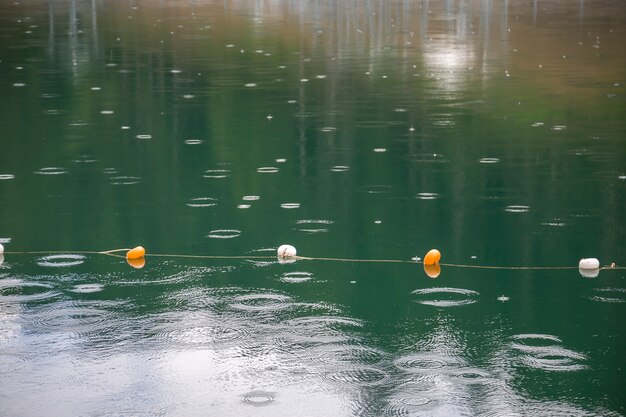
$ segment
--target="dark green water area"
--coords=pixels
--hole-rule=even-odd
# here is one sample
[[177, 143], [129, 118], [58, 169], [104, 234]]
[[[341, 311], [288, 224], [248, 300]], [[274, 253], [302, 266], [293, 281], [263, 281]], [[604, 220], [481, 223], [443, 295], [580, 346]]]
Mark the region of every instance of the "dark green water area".
[[[626, 269], [626, 8], [622, 0], [403, 0], [11, 0], [0, 3], [0, 241], [6, 253], [0, 256], [0, 416], [126, 417], [149, 416], [319, 416], [622, 416], [626, 414]], [[97, 252], [144, 245], [147, 256], [131, 266], [125, 258]], [[420, 259], [432, 248], [442, 251], [441, 268], [426, 274]], [[577, 262], [587, 256], [618, 267], [580, 273]], [[305, 259], [278, 261], [275, 251], [280, 244], [292, 244]]]

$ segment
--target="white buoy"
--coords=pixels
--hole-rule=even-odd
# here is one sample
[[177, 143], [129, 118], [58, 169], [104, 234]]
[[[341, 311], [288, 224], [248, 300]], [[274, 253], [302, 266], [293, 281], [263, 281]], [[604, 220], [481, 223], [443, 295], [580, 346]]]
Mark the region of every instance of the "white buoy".
[[598, 259], [594, 258], [584, 258], [579, 261], [579, 269], [586, 270], [595, 270], [599, 269], [600, 265], [600, 263]]
[[0, 254], [3, 254], [4, 252], [4, 247], [1, 243], [0, 245]]
[[280, 246], [277, 250], [277, 256], [280, 258], [288, 258], [295, 257], [297, 253], [296, 249], [294, 246], [285, 244]]

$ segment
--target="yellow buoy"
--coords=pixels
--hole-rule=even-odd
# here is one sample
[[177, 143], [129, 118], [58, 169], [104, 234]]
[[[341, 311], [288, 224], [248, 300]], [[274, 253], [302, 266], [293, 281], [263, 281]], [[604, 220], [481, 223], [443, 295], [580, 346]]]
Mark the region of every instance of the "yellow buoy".
[[441, 271], [441, 266], [438, 264], [424, 264], [424, 271], [428, 277], [432, 278], [436, 278], [440, 275]]
[[431, 249], [425, 256], [423, 261], [424, 265], [433, 265], [438, 264], [440, 259], [441, 259], [441, 253], [436, 249]]
[[134, 248], [127, 252], [126, 257], [128, 259], [136, 259], [143, 258], [145, 254], [145, 250], [142, 246], [138, 246]]
[[144, 257], [139, 257], [141, 258], [127, 258], [127, 263], [134, 268], [139, 269], [143, 268], [145, 265], [146, 261]]

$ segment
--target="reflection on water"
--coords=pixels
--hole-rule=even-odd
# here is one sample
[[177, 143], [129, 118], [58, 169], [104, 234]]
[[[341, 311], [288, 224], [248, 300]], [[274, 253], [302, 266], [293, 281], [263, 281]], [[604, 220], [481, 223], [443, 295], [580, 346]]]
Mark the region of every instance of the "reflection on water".
[[[61, 0], [23, 0], [0, 5], [0, 214], [0, 241], [7, 249], [0, 266], [0, 416], [215, 415], [444, 416], [461, 415], [615, 416], [625, 414], [622, 385], [625, 288], [622, 270], [604, 270], [584, 280], [574, 267], [581, 257], [599, 256], [603, 263], [625, 263], [624, 52], [625, 9], [620, 1], [524, 2], [507, 0], [385, 1], [191, 0], [114, 2]], [[571, 270], [516, 270], [300, 260], [275, 261], [276, 247], [293, 243], [304, 256], [410, 260], [436, 246], [450, 264], [574, 266]], [[149, 247], [148, 257], [137, 260], [73, 253], [138, 245]], [[164, 254], [255, 256], [251, 260], [157, 256]]]

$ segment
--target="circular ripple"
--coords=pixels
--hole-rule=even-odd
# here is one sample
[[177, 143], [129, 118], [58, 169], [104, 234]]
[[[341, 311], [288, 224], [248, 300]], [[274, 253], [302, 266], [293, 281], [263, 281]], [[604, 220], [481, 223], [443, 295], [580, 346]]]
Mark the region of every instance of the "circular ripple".
[[5, 352], [0, 352], [0, 374], [10, 374], [16, 371], [21, 369], [27, 365], [28, 359], [24, 356], [20, 354], [11, 352], [3, 353]]
[[102, 291], [104, 289], [104, 285], [96, 283], [92, 283], [94, 284], [81, 284], [74, 286], [71, 290], [72, 292], [77, 293], [93, 293]]
[[141, 182], [141, 178], [140, 177], [128, 176], [114, 176], [116, 177], [111, 177], [111, 184], [114, 185], [132, 185], [137, 184]]
[[413, 291], [412, 294], [418, 295], [415, 301], [421, 304], [439, 307], [453, 307], [471, 304], [477, 302], [476, 298], [479, 294], [478, 292], [466, 289], [445, 287], [441, 288], [426, 288]]
[[139, 139], [145, 140], [152, 139], [152, 135], [148, 134], [140, 134], [136, 135], [136, 138]]
[[252, 311], [272, 311], [285, 309], [293, 306], [292, 298], [284, 295], [267, 293], [262, 293], [260, 294], [250, 294], [238, 296], [234, 298], [231, 307], [239, 310]]
[[240, 236], [242, 232], [240, 230], [234, 229], [217, 229], [219, 230], [214, 230], [209, 232], [209, 234], [205, 237], [216, 239], [230, 239], [235, 238]]
[[481, 158], [479, 161], [479, 163], [486, 164], [495, 164], [500, 162], [500, 159], [498, 158]]
[[270, 392], [262, 391], [254, 391], [244, 394], [242, 401], [244, 404], [253, 406], [258, 407], [262, 407], [270, 405], [275, 402], [275, 394]]
[[191, 346], [201, 346], [227, 343], [242, 339], [248, 335], [248, 331], [240, 327], [230, 326], [216, 323], [211, 325], [188, 328], [180, 328], [179, 323], [170, 323], [171, 328], [159, 332], [159, 337], [169, 340], [182, 345]]
[[456, 358], [449, 356], [426, 353], [418, 353], [414, 354], [410, 354], [399, 358], [394, 361], [394, 365], [400, 369], [413, 373], [437, 373], [446, 368], [453, 368], [458, 369], [461, 365], [460, 361]]
[[190, 145], [198, 145], [204, 143], [204, 141], [199, 139], [188, 139], [184, 141], [185, 144]]
[[305, 359], [309, 360], [313, 362], [325, 364], [334, 361], [364, 365], [374, 365], [380, 363], [384, 356], [383, 352], [364, 346], [350, 344], [324, 343], [307, 350]]
[[300, 208], [300, 203], [283, 203], [282, 205], [281, 203], [281, 208], [288, 209], [295, 209]]
[[60, 254], [56, 255], [51, 255], [42, 257], [37, 260], [37, 265], [44, 267], [66, 267], [75, 266], [84, 263], [85, 256], [81, 255], [69, 254]]
[[257, 172], [260, 173], [275, 173], [279, 171], [279, 168], [275, 167], [259, 167], [261, 168], [257, 168]]
[[334, 172], [345, 172], [349, 170], [350, 169], [349, 166], [341, 165], [337, 165], [330, 168], [330, 170]]
[[203, 175], [204, 178], [217, 179], [227, 178], [229, 176], [230, 170], [224, 169], [209, 169], [211, 170], [206, 170]]
[[309, 281], [313, 278], [313, 274], [309, 272], [290, 272], [282, 274], [280, 280], [287, 283], [300, 283], [304, 282]]
[[511, 205], [504, 208], [505, 212], [517, 213], [524, 213], [529, 211], [530, 207], [531, 206], [521, 205]]
[[357, 367], [353, 368], [350, 368], [332, 371], [325, 374], [324, 378], [333, 382], [343, 383], [353, 385], [375, 385], [384, 382], [388, 377], [387, 373], [379, 369], [371, 367]]
[[422, 193], [418, 193], [416, 196], [417, 199], [426, 200], [433, 200], [439, 198], [439, 194], [435, 193], [430, 193], [424, 192]]
[[260, 196], [252, 195], [242, 196], [242, 200], [247, 201], [256, 201], [260, 199]]
[[38, 282], [30, 282], [17, 279], [4, 279], [0, 281], [0, 302], [23, 302], [39, 300], [50, 298], [59, 294], [53, 290], [51, 285]]
[[43, 328], [53, 330], [66, 329], [74, 333], [87, 333], [101, 329], [103, 324], [107, 322], [109, 318], [108, 312], [94, 307], [77, 305], [63, 305], [40, 312], [36, 315], [35, 324]]
[[216, 206], [217, 205], [216, 201], [218, 201], [214, 198], [208, 197], [200, 197], [189, 200], [189, 202], [185, 204], [189, 207], [197, 208], [208, 207]]
[[45, 167], [33, 172], [38, 175], [59, 175], [66, 174], [67, 172], [64, 168], [58, 167]]
[[10, 180], [15, 178], [15, 175], [11, 174], [0, 174], [0, 180]]
[[465, 384], [481, 384], [489, 381], [490, 376], [487, 372], [477, 369], [460, 369], [452, 372], [452, 377], [458, 382]]
[[296, 227], [295, 230], [311, 234], [314, 233], [327, 232], [330, 230], [326, 227], [322, 227], [324, 226], [333, 224], [333, 221], [329, 220], [315, 219], [304, 219], [302, 220], [297, 220], [296, 223], [299, 227]]

